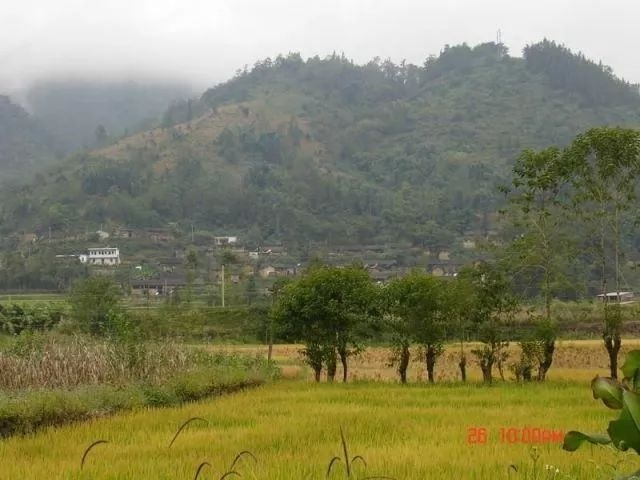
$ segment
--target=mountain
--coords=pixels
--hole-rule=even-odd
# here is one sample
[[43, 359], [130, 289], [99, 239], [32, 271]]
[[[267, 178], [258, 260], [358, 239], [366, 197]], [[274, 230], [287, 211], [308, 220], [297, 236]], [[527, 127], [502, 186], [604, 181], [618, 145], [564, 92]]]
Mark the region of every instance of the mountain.
[[26, 110], [6, 96], [0, 94], [0, 183], [19, 180], [25, 178], [29, 178], [35, 169], [56, 158], [56, 144], [53, 138], [40, 123], [29, 114]]
[[250, 244], [278, 241], [301, 246], [317, 240], [333, 244], [404, 241], [416, 245], [448, 245], [461, 236], [483, 236], [491, 230], [494, 213], [503, 199], [495, 187], [510, 176], [510, 165], [522, 149], [566, 144], [579, 132], [596, 125], [640, 126], [640, 98], [637, 87], [615, 77], [609, 69], [550, 41], [528, 46], [523, 58], [511, 57], [502, 44], [448, 46], [420, 66], [376, 59], [361, 66], [342, 56], [314, 57], [305, 61], [297, 53], [265, 60], [237, 73], [234, 78], [205, 92], [201, 98], [176, 102], [163, 114], [162, 126], [121, 139], [109, 146], [72, 156], [31, 187], [13, 193], [0, 205], [0, 232], [31, 231], [80, 231], [100, 225], [163, 226], [173, 221], [186, 231], [192, 228], [240, 235]]
[[45, 80], [33, 85], [26, 93], [27, 102], [30, 110], [57, 139], [67, 153], [87, 147], [93, 147], [130, 133], [151, 128], [157, 124], [158, 120], [171, 102], [191, 94], [191, 89], [185, 85], [176, 83], [91, 80], [76, 80]]

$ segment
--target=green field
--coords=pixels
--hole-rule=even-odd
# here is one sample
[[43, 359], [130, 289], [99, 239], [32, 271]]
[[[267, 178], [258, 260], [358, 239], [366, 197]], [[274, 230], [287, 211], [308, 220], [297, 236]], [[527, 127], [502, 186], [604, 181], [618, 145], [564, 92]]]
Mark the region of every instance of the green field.
[[[389, 383], [315, 384], [299, 381], [281, 381], [275, 384], [217, 399], [169, 409], [151, 409], [42, 432], [33, 437], [13, 438], [0, 442], [0, 478], [41, 479], [47, 478], [122, 479], [191, 479], [201, 462], [208, 461], [213, 467], [204, 467], [201, 478], [220, 478], [239, 451], [250, 450], [258, 458], [257, 464], [245, 456], [236, 467], [242, 478], [278, 480], [324, 478], [331, 458], [342, 455], [340, 428], [344, 429], [350, 456], [361, 455], [367, 462], [366, 472], [360, 461], [353, 465], [355, 479], [371, 475], [385, 475], [398, 479], [442, 479], [559, 478], [594, 479], [611, 478], [613, 471], [607, 464], [626, 463], [619, 465], [622, 471], [634, 471], [634, 457], [604, 447], [588, 448], [572, 453], [562, 451], [558, 442], [540, 445], [535, 477], [530, 444], [501, 442], [500, 428], [539, 428], [565, 431], [576, 428], [586, 431], [604, 430], [610, 412], [593, 400], [587, 383], [554, 382], [543, 385], [502, 384], [491, 387], [457, 384], [429, 386], [418, 384], [407, 386]], [[486, 445], [468, 444], [468, 432], [473, 427], [486, 427], [489, 437]], [[178, 427], [193, 416], [203, 417], [209, 423], [195, 422], [187, 426], [172, 447], [168, 446]], [[87, 456], [84, 470], [80, 471], [80, 461], [86, 447], [96, 440], [106, 440], [110, 443], [97, 445]], [[330, 478], [346, 478], [343, 464], [338, 462]], [[551, 475], [544, 465], [554, 465], [561, 472]], [[508, 470], [511, 463], [518, 468], [518, 474]]]

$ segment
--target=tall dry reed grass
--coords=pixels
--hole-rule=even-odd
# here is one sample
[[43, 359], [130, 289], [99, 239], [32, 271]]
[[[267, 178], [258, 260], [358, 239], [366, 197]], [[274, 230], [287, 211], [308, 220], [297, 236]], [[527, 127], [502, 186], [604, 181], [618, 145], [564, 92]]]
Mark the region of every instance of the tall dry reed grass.
[[177, 373], [187, 371], [200, 364], [202, 359], [196, 352], [168, 343], [124, 343], [90, 339], [85, 337], [60, 338], [54, 337], [34, 337], [33, 339], [19, 342], [0, 352], [0, 390], [20, 390], [32, 388], [53, 389], [68, 389], [83, 385], [117, 385], [140, 381], [156, 384], [166, 380]]

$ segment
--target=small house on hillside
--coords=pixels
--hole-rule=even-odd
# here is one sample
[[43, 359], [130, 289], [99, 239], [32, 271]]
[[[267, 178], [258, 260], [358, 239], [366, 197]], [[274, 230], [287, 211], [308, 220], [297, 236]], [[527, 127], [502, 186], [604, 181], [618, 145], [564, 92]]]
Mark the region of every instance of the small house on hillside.
[[261, 278], [280, 277], [295, 276], [298, 274], [298, 270], [297, 266], [266, 265], [262, 268], [258, 272]]
[[26, 233], [22, 235], [21, 242], [25, 244], [31, 243], [35, 243], [37, 241], [38, 237], [35, 233]]
[[635, 303], [636, 299], [634, 293], [629, 291], [622, 291], [620, 292], [610, 292], [603, 294], [597, 295], [597, 298], [601, 301], [605, 303], [611, 303], [628, 304]]
[[428, 273], [434, 276], [441, 277], [456, 277], [462, 265], [454, 263], [446, 262], [436, 262], [428, 264], [426, 269]]
[[172, 295], [176, 289], [184, 287], [186, 284], [186, 280], [181, 276], [162, 276], [149, 279], [138, 279], [132, 282], [131, 287], [131, 295], [167, 296]]
[[79, 257], [81, 262], [91, 265], [115, 266], [121, 264], [119, 249], [111, 247], [97, 247], [88, 249], [88, 255], [80, 255]]
[[138, 238], [139, 234], [135, 229], [131, 228], [121, 227], [119, 227], [114, 230], [113, 234], [114, 238], [118, 238], [127, 239]]
[[172, 230], [168, 228], [148, 228], [144, 230], [145, 235], [155, 243], [172, 241], [174, 237]]
[[237, 244], [238, 240], [238, 236], [218, 236], [214, 237], [214, 244], [219, 247], [228, 246]]

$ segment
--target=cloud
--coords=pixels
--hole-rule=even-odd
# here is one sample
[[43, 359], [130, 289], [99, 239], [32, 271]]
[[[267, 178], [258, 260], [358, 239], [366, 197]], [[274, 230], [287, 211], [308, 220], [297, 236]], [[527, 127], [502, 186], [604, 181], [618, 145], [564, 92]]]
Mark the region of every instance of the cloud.
[[623, 0], [609, 0], [604, 8], [599, 0], [544, 0], [524, 2], [509, 0], [328, 0], [322, 1], [276, 0], [112, 0], [106, 2], [75, 0], [21, 0], [4, 6], [0, 14], [0, 89], [22, 88], [44, 77], [156, 78], [184, 80], [203, 88], [228, 78], [238, 68], [262, 58], [297, 50], [304, 56], [325, 55], [334, 51], [341, 52], [361, 63], [376, 56], [420, 63], [430, 54], [437, 54], [444, 44], [475, 43], [495, 40], [498, 29], [512, 54], [518, 55], [525, 44], [547, 37], [563, 43], [613, 67], [616, 73], [634, 82], [640, 82], [640, 62], [634, 51], [640, 40], [640, 30], [633, 24], [640, 15], [640, 4]]

